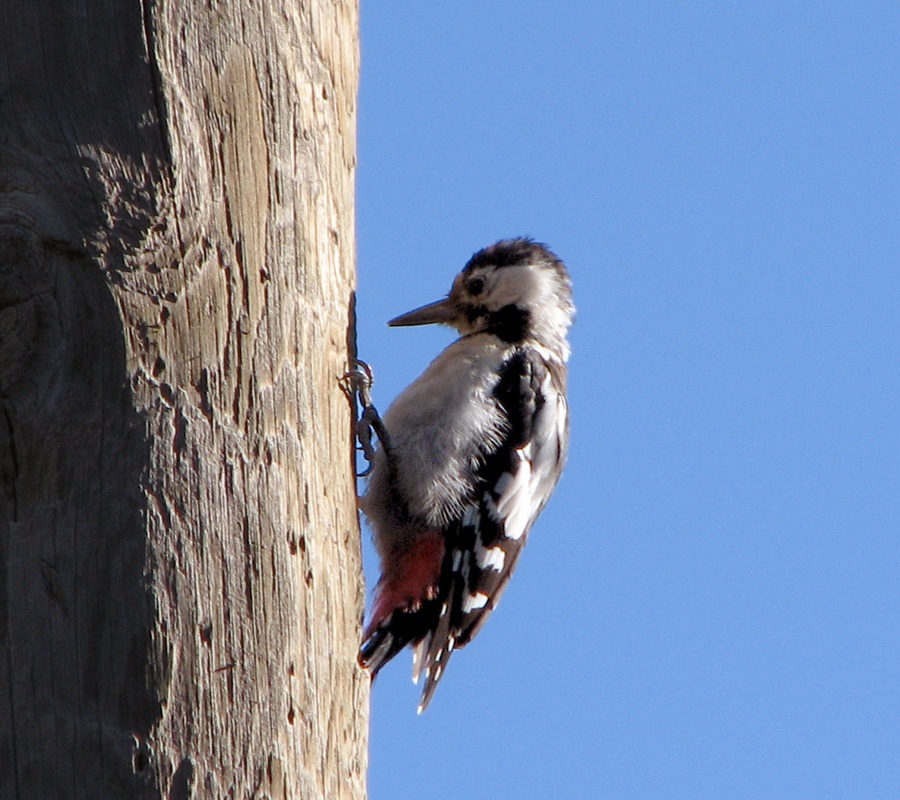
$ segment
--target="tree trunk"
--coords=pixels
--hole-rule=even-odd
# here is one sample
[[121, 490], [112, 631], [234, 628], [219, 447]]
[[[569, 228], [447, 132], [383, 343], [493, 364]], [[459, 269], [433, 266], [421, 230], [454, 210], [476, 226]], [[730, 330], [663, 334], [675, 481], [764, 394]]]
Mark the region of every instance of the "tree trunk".
[[368, 682], [355, 660], [363, 598], [353, 473], [350, 405], [337, 384], [353, 351], [355, 107], [358, 60], [356, 0], [206, 0], [5, 0], [0, 11], [0, 393], [0, 797], [40, 800], [59, 798], [363, 798], [365, 787]]

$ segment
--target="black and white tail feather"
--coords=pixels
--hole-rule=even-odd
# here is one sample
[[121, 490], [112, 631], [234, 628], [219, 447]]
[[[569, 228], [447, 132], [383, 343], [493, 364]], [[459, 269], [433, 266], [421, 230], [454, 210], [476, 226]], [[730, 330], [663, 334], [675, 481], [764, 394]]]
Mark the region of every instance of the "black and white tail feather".
[[415, 540], [415, 530], [440, 530], [444, 545], [437, 588], [420, 601], [394, 608], [361, 645], [360, 660], [374, 674], [408, 643], [414, 646], [413, 679], [424, 679], [419, 712], [427, 707], [454, 651], [468, 644], [482, 627], [507, 586], [531, 528], [558, 482], [569, 446], [566, 392], [567, 331], [573, 314], [568, 274], [560, 261], [542, 245], [521, 239], [502, 242], [476, 254], [455, 282], [448, 299], [400, 317], [393, 324], [420, 324], [437, 321], [455, 325], [463, 334], [395, 402], [384, 419], [392, 438], [391, 463], [379, 452], [363, 508], [372, 523], [386, 576], [392, 555]]

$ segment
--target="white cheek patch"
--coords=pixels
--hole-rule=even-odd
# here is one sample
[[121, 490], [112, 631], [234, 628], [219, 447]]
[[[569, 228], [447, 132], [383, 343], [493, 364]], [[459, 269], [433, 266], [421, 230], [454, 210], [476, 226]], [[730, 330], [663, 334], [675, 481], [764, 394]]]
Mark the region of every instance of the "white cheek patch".
[[489, 548], [485, 548], [481, 542], [477, 542], [475, 551], [477, 564], [483, 570], [493, 569], [498, 572], [502, 572], [505, 563], [506, 555], [505, 551], [501, 547], [497, 546]]
[[479, 592], [478, 593], [467, 595], [463, 603], [462, 608], [463, 613], [468, 613], [485, 607], [489, 599], [486, 594]]

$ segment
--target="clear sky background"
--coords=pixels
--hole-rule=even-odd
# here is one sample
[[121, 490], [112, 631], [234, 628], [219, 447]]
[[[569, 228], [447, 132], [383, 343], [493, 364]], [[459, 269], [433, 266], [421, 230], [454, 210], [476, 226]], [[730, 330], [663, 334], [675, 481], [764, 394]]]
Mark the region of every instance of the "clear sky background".
[[[454, 337], [449, 329], [386, 329], [386, 319], [442, 296], [472, 252], [500, 238], [528, 234], [550, 245], [571, 268], [578, 310], [570, 369], [572, 444], [567, 473], [533, 533], [504, 600], [474, 644], [456, 654], [428, 712], [418, 718], [408, 650], [386, 667], [373, 687], [369, 785], [372, 799], [419, 798], [811, 799], [900, 797], [900, 8], [897, 2], [453, 2], [363, 2], [358, 194], [359, 351], [376, 369], [375, 399], [382, 409]], [[367, 565], [371, 589], [377, 574], [371, 548]]]

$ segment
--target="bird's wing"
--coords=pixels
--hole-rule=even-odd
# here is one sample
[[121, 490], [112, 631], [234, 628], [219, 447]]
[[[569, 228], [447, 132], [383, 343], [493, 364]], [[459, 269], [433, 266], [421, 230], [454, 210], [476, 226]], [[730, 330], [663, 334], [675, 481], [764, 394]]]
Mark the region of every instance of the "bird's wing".
[[566, 455], [568, 431], [564, 365], [545, 359], [533, 348], [521, 348], [506, 361], [493, 395], [505, 418], [504, 437], [477, 465], [475, 498], [452, 527], [442, 574], [438, 623], [416, 650], [416, 673], [426, 673], [420, 710], [427, 706], [453, 650], [465, 645], [476, 635], [498, 603], [514, 569], [530, 529], [556, 485]]

